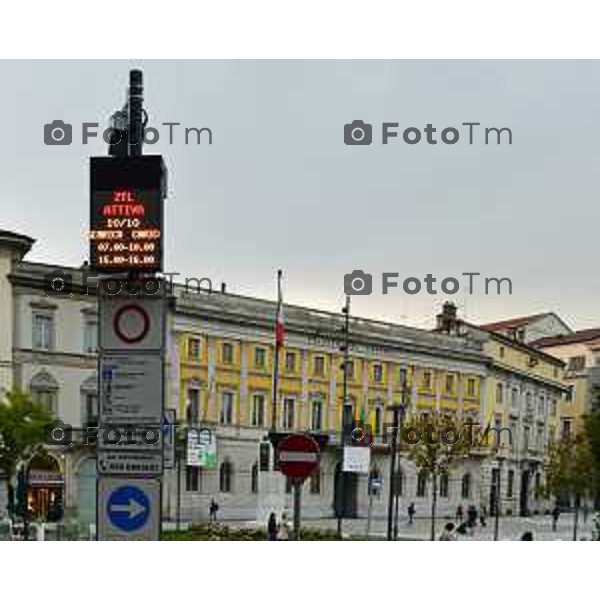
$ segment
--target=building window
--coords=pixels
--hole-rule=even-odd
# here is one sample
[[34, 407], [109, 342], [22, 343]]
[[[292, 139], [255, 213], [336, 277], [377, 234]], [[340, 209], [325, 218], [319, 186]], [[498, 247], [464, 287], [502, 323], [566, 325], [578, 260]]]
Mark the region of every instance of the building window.
[[518, 405], [518, 389], [516, 388], [512, 388], [511, 393], [511, 406], [513, 407], [517, 407]]
[[462, 499], [469, 499], [471, 491], [471, 477], [470, 473], [463, 474], [461, 485], [461, 493]]
[[354, 378], [354, 374], [355, 368], [354, 362], [351, 358], [350, 360], [346, 361], [345, 371], [346, 369], [346, 374], [348, 379], [352, 379]]
[[222, 352], [221, 358], [223, 364], [228, 365], [233, 364], [233, 345], [230, 343], [223, 343], [221, 348]]
[[283, 429], [294, 429], [295, 405], [295, 398], [284, 398], [283, 415]]
[[253, 394], [252, 413], [252, 425], [255, 427], [263, 427], [265, 420], [265, 398], [263, 394]]
[[312, 402], [311, 419], [311, 431], [322, 431], [322, 403], [319, 399]]
[[84, 323], [84, 338], [83, 342], [84, 348], [84, 352], [89, 353], [96, 353], [98, 346], [97, 334], [98, 328], [98, 324], [96, 320], [86, 319]]
[[526, 410], [531, 412], [532, 410], [533, 412], [533, 398], [531, 392], [527, 392], [526, 395]]
[[424, 372], [422, 375], [422, 386], [423, 390], [428, 391], [432, 390], [432, 374], [429, 372]]
[[233, 392], [223, 392], [221, 398], [220, 424], [224, 425], [228, 425], [232, 424], [233, 420]]
[[454, 393], [454, 377], [452, 374], [448, 374], [447, 376], [446, 374], [445, 385], [445, 389], [446, 395], [453, 395]]
[[200, 356], [200, 339], [196, 338], [190, 338], [188, 341], [188, 358], [195, 361], [199, 360]]
[[293, 352], [286, 352], [285, 357], [285, 370], [288, 372], [295, 372], [296, 370], [296, 354]]
[[323, 377], [325, 369], [324, 368], [324, 357], [322, 356], [316, 356], [314, 359], [314, 375], [318, 377]]
[[569, 419], [563, 419], [562, 424], [562, 439], [564, 440], [568, 440], [571, 438], [572, 428], [572, 421]]
[[508, 499], [513, 497], [514, 489], [514, 472], [513, 470], [509, 470], [507, 476], [507, 495]]
[[475, 379], [471, 378], [468, 378], [467, 383], [467, 388], [466, 392], [468, 397], [474, 397], [475, 395]]
[[86, 392], [84, 395], [84, 415], [86, 425], [97, 425], [98, 421], [98, 394], [91, 392]]
[[380, 364], [374, 364], [373, 367], [373, 377], [374, 381], [379, 382], [383, 381], [382, 380], [382, 365]]
[[231, 462], [228, 460], [226, 460], [221, 463], [219, 475], [219, 488], [221, 493], [228, 493], [232, 491], [233, 468]]
[[321, 494], [321, 469], [316, 469], [318, 470], [314, 471], [310, 478], [310, 493], [316, 495]]
[[496, 403], [500, 405], [503, 401], [503, 387], [502, 383], [497, 383], [496, 388]]
[[523, 448], [524, 452], [529, 450], [530, 436], [530, 427], [526, 425], [523, 429]]
[[504, 358], [505, 352], [505, 348], [502, 346], [500, 346], [499, 349], [499, 356], [500, 358]]
[[417, 494], [416, 492], [417, 497], [424, 497], [426, 494], [426, 486], [427, 476], [422, 470], [418, 475], [417, 482]]
[[44, 314], [33, 314], [33, 345], [34, 349], [41, 349], [50, 350], [54, 348], [55, 341], [54, 338], [54, 318], [52, 315]]
[[554, 398], [553, 397], [550, 401], [550, 409], [551, 415], [555, 416], [557, 412], [557, 400]]
[[543, 395], [540, 395], [538, 401], [538, 409], [540, 414], [543, 415], [544, 415], [545, 411], [545, 399]]
[[449, 479], [448, 474], [444, 473], [440, 475], [439, 485], [439, 489], [440, 497], [445, 498], [449, 497], [448, 496], [449, 488]]
[[193, 466], [186, 466], [186, 482], [185, 484], [187, 492], [195, 492], [199, 491], [200, 487], [200, 480], [199, 467]]
[[264, 369], [266, 365], [266, 352], [265, 348], [259, 347], [255, 347], [254, 352], [254, 364], [255, 368], [260, 369]]
[[195, 388], [188, 388], [187, 392], [186, 415], [186, 419], [189, 424], [196, 424], [199, 422], [200, 410], [200, 393], [199, 389]]
[[401, 367], [399, 370], [399, 384], [402, 388], [403, 387], [407, 384], [407, 371], [406, 367]]
[[259, 468], [258, 463], [254, 463], [252, 467], [251, 474], [251, 491], [254, 495], [258, 493], [258, 480]]
[[373, 432], [376, 436], [380, 436], [381, 434], [382, 421], [381, 417], [382, 413], [382, 409], [379, 405], [375, 407], [374, 412], [374, 432]]
[[32, 399], [38, 403], [50, 413], [56, 416], [58, 413], [58, 395], [59, 387], [57, 382], [51, 374], [45, 371], [42, 371], [34, 376], [30, 383], [30, 390]]
[[582, 371], [585, 367], [585, 356], [575, 356], [569, 358], [568, 364], [567, 366], [567, 370], [572, 371]]

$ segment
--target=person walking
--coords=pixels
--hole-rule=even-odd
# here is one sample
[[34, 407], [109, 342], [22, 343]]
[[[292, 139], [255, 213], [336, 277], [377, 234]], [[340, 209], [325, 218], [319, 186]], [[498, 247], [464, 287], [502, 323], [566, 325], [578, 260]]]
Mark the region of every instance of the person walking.
[[464, 512], [462, 504], [461, 504], [457, 507], [456, 514], [456, 519], [459, 523], [459, 524], [463, 522], [464, 518]]
[[277, 522], [275, 513], [271, 512], [268, 519], [267, 528], [267, 537], [268, 541], [278, 541], [278, 534], [279, 528]]
[[557, 528], [557, 524], [560, 516], [560, 510], [558, 506], [558, 504], [556, 504], [552, 512], [552, 532], [556, 532]]
[[534, 541], [533, 534], [531, 531], [525, 531], [527, 532], [524, 532], [520, 539], [520, 541]]
[[414, 502], [411, 502], [407, 509], [408, 516], [409, 520], [409, 524], [412, 525], [413, 523], [414, 517], [416, 513]]
[[214, 499], [215, 498], [211, 498], [211, 500], [209, 508], [210, 521], [212, 522], [216, 522], [219, 508], [219, 506]]
[[584, 502], [582, 510], [583, 514], [584, 525], [585, 524], [587, 524], [587, 522], [589, 514], [589, 507], [587, 503], [588, 502]]
[[475, 527], [477, 521], [478, 513], [476, 508], [473, 504], [468, 507], [467, 516], [467, 524], [469, 528], [471, 528]]
[[482, 504], [480, 508], [480, 517], [479, 515], [480, 522], [480, 526], [482, 527], [486, 527], [486, 520], [487, 512], [486, 508], [484, 504]]
[[439, 541], [457, 541], [455, 530], [455, 525], [451, 522], [447, 522], [442, 533], [440, 536]]
[[280, 524], [278, 529], [279, 531], [279, 540], [286, 541], [292, 539], [292, 531], [293, 529], [292, 524], [289, 520], [286, 512], [284, 511], [281, 516]]

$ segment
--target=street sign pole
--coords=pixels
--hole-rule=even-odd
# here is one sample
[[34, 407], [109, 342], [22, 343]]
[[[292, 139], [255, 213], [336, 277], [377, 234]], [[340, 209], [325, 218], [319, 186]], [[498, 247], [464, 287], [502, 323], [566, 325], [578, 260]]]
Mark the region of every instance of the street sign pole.
[[294, 540], [299, 541], [300, 539], [301, 508], [301, 499], [302, 481], [295, 481], [293, 486], [294, 496], [294, 501], [293, 505], [294, 509]]
[[[142, 156], [143, 132], [143, 87], [141, 71], [131, 70], [127, 105], [128, 123], [114, 129], [110, 146], [110, 156], [90, 158], [90, 268], [100, 278], [98, 301], [99, 321], [98, 384], [99, 394], [99, 435], [97, 447], [97, 540], [159, 540], [162, 520], [162, 478], [165, 465], [165, 420], [174, 421], [174, 415], [165, 415], [164, 404], [167, 291], [165, 280], [155, 276], [163, 270], [163, 203], [166, 196], [166, 169], [161, 156]], [[157, 431], [158, 439], [153, 443], [148, 443], [147, 431]], [[108, 439], [107, 431], [113, 431], [117, 440]], [[125, 441], [121, 438], [125, 431], [132, 434]]]

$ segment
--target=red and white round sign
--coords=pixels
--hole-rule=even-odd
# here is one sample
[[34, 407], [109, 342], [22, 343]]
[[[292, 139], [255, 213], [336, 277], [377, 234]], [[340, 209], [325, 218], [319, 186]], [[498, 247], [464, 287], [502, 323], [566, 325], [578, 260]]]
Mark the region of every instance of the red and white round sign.
[[146, 336], [150, 328], [150, 318], [148, 314], [140, 305], [133, 303], [128, 303], [119, 308], [114, 315], [113, 322], [114, 332], [123, 343], [130, 344], [140, 343]]
[[309, 477], [318, 467], [320, 459], [319, 446], [315, 439], [308, 435], [300, 434], [291, 434], [278, 445], [277, 452], [278, 462], [279, 468], [283, 474], [290, 478], [302, 481]]

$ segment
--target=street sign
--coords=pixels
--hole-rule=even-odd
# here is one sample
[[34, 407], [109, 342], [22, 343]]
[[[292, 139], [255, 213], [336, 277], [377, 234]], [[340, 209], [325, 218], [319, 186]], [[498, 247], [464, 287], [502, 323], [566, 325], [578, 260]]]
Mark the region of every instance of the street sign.
[[209, 429], [203, 428], [196, 429], [192, 428], [187, 430], [187, 443], [186, 464], [189, 466], [195, 466], [207, 469], [214, 469], [217, 465], [217, 457], [216, 436], [215, 432]]
[[130, 296], [122, 291], [119, 296], [107, 296], [101, 304], [100, 325], [100, 345], [103, 351], [122, 350], [150, 350], [157, 351], [164, 348], [164, 326], [165, 304], [162, 294], [158, 296], [144, 296], [140, 297]]
[[162, 272], [163, 246], [163, 200], [165, 196], [166, 174], [164, 163], [161, 156], [129, 156], [125, 157], [95, 157], [91, 158], [90, 239], [90, 266], [94, 272]]
[[308, 435], [300, 434], [291, 434], [282, 441], [277, 448], [277, 453], [279, 469], [283, 474], [290, 478], [298, 481], [302, 481], [309, 477], [318, 466], [320, 458], [319, 451], [319, 446], [315, 439]]
[[343, 471], [346, 472], [363, 473], [367, 474], [370, 473], [370, 446], [345, 446], [343, 449]]
[[97, 470], [99, 474], [104, 475], [150, 476], [159, 476], [163, 474], [163, 454], [159, 451], [148, 451], [98, 450]]
[[164, 418], [162, 428], [162, 433], [164, 460], [164, 469], [171, 469], [175, 468], [175, 464], [176, 458], [175, 454], [176, 448], [176, 411], [173, 409], [167, 409], [164, 413]]
[[139, 541], [159, 540], [161, 499], [161, 484], [159, 479], [137, 479], [103, 477], [98, 479], [98, 521], [97, 525], [98, 539], [102, 541], [120, 541], [124, 540]]
[[102, 424], [112, 424], [133, 423], [137, 425], [162, 423], [163, 415], [163, 361], [160, 353], [134, 354], [124, 354], [113, 352], [103, 352], [99, 359], [101, 377], [100, 378], [99, 416]]

